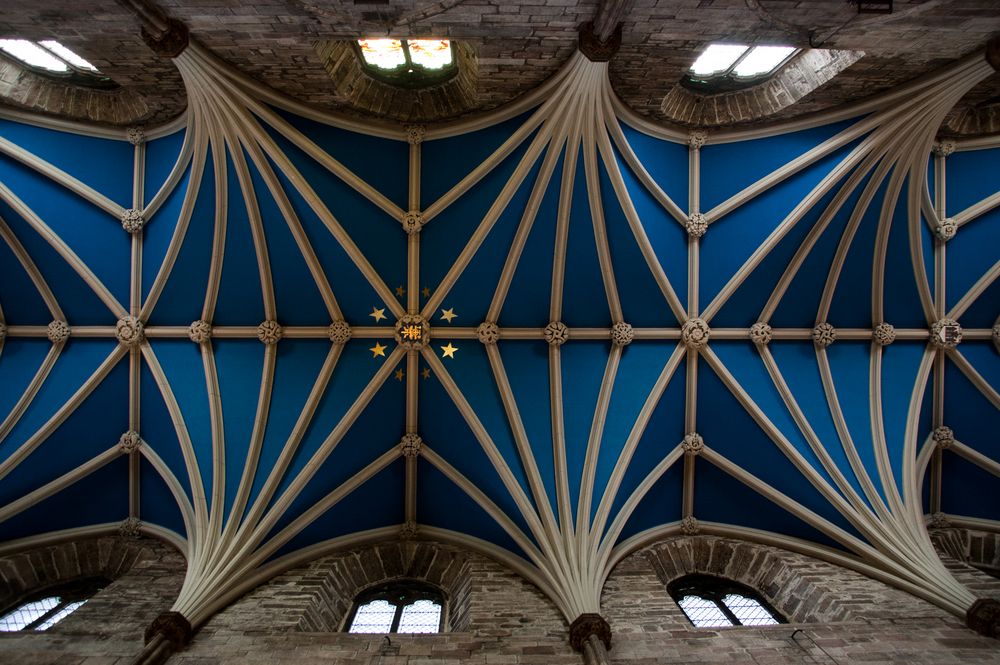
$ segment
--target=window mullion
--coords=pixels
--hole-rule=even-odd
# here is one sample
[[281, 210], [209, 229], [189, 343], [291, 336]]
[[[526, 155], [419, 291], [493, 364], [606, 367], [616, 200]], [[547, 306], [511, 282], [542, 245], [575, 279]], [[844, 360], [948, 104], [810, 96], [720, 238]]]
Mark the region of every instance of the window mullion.
[[405, 60], [405, 65], [404, 65], [407, 70], [411, 70], [413, 68], [413, 64], [410, 53], [408, 41], [404, 39], [400, 40]]
[[404, 608], [404, 604], [396, 604], [394, 617], [390, 629], [389, 633], [396, 633], [398, 630], [399, 624], [401, 620], [402, 612]]
[[719, 76], [730, 76], [734, 70], [756, 47], [756, 45], [750, 45], [730, 66], [724, 73], [719, 74]]
[[41, 625], [46, 621], [66, 607], [70, 602], [64, 599], [53, 608], [44, 614], [22, 628], [22, 631], [34, 630], [37, 626]]
[[726, 618], [730, 620], [734, 626], [741, 626], [743, 625], [733, 612], [732, 612], [721, 598], [712, 598], [713, 602], [716, 604], [726, 617]]

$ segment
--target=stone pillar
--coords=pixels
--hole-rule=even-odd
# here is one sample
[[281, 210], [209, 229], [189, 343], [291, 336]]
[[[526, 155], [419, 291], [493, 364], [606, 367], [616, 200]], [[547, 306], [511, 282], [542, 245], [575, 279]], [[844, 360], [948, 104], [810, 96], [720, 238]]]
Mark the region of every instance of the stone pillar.
[[172, 654], [186, 646], [192, 639], [194, 631], [189, 621], [179, 612], [170, 611], [160, 614], [145, 631], [145, 645], [143, 649], [132, 661], [130, 665], [162, 665]]
[[601, 615], [594, 613], [585, 613], [577, 617], [570, 626], [570, 643], [573, 649], [582, 653], [584, 665], [609, 665], [610, 661], [608, 651], [611, 647], [611, 639], [612, 635], [610, 625]]
[[980, 598], [967, 610], [966, 619], [967, 626], [978, 633], [989, 637], [1000, 638], [1000, 601], [987, 598]]

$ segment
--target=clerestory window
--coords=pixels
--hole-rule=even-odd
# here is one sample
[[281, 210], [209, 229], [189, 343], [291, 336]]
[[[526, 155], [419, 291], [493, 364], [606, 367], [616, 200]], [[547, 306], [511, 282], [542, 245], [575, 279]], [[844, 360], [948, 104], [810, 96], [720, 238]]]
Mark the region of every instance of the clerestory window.
[[757, 626], [774, 625], [786, 622], [768, 603], [749, 587], [732, 581], [705, 575], [690, 575], [673, 582], [668, 588], [671, 595], [694, 626], [701, 628], [739, 626]]
[[457, 73], [454, 45], [447, 39], [362, 39], [357, 41], [358, 50], [366, 71], [373, 77], [390, 84], [408, 88], [419, 88], [446, 82]]
[[106, 579], [90, 579], [49, 589], [44, 592], [29, 597], [6, 611], [0, 618], [0, 632], [33, 631], [43, 631], [50, 628], [84, 605], [91, 597], [108, 584]]
[[95, 66], [78, 54], [55, 40], [32, 41], [24, 39], [0, 39], [0, 53], [36, 72], [51, 77], [61, 79], [73, 84], [104, 89], [111, 89], [119, 87], [114, 81], [100, 72]]
[[428, 585], [408, 581], [384, 585], [364, 592], [356, 598], [354, 608], [346, 624], [350, 633], [437, 633], [442, 631], [444, 616], [444, 603], [442, 594]]
[[717, 92], [747, 87], [773, 75], [799, 51], [796, 47], [769, 45], [752, 46], [741, 44], [714, 43], [707, 46], [692, 65], [683, 81], [687, 87], [708, 92]]

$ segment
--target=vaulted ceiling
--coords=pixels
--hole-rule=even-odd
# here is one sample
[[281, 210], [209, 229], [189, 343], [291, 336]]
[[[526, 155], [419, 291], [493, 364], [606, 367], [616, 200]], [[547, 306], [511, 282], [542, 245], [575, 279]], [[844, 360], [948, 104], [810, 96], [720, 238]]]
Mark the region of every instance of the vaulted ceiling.
[[[219, 40], [202, 45], [195, 11], [180, 3], [169, 10], [191, 22], [194, 42], [167, 65], [183, 85], [187, 113], [170, 125], [140, 132], [62, 124], [5, 110], [0, 127], [0, 535], [11, 547], [52, 536], [140, 529], [176, 543], [188, 556], [189, 574], [175, 608], [197, 625], [256, 582], [332, 547], [386, 538], [428, 537], [461, 542], [503, 560], [539, 585], [569, 618], [599, 609], [602, 582], [620, 557], [651, 539], [677, 533], [712, 532], [775, 543], [863, 570], [961, 614], [975, 598], [940, 565], [927, 534], [924, 515], [993, 529], [1000, 518], [1000, 291], [998, 141], [992, 137], [935, 141], [943, 119], [960, 100], [997, 76], [979, 49], [935, 70], [933, 74], [817, 116], [761, 129], [692, 132], [648, 120], [616, 93], [627, 61], [593, 62], [572, 48], [537, 77], [545, 82], [494, 113], [444, 125], [399, 126], [326, 113], [263, 85]], [[302, 3], [310, 17], [330, 11]]]

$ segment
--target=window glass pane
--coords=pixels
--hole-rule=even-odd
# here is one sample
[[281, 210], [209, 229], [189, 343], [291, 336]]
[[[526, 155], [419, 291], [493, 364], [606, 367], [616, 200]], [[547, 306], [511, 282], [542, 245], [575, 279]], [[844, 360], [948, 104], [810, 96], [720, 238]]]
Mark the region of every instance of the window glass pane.
[[69, 66], [44, 49], [29, 41], [20, 39], [0, 39], [0, 49], [17, 59], [29, 65], [55, 72], [69, 72]]
[[407, 44], [409, 48], [412, 62], [430, 69], [439, 69], [450, 64], [452, 60], [451, 48], [449, 40], [408, 40]]
[[50, 597], [44, 599], [27, 603], [19, 607], [0, 618], [0, 631], [19, 631], [59, 605], [60, 601], [59, 597]]
[[733, 626], [732, 622], [728, 619], [715, 602], [693, 595], [688, 595], [681, 599], [678, 604], [693, 624], [697, 627], [716, 627]]
[[76, 67], [98, 73], [97, 68], [80, 56], [58, 42], [53, 40], [44, 40], [39, 43]]
[[698, 75], [708, 75], [726, 70], [747, 50], [748, 46], [744, 45], [722, 44], [710, 44], [691, 67], [691, 72]]
[[794, 51], [795, 47], [773, 46], [759, 46], [752, 49], [748, 55], [734, 68], [733, 73], [737, 76], [748, 77], [768, 73], [774, 69]]
[[743, 596], [739, 594], [728, 594], [722, 599], [725, 605], [739, 620], [744, 626], [775, 625], [779, 623], [761, 603], [754, 599]]
[[403, 608], [397, 633], [437, 633], [440, 625], [441, 611], [441, 606], [433, 600], [417, 600]]
[[366, 39], [357, 41], [366, 63], [385, 69], [393, 69], [405, 63], [405, 58], [401, 41], [396, 39]]
[[86, 600], [70, 603], [35, 628], [35, 630], [42, 631], [46, 630], [60, 621], [86, 603]]
[[386, 633], [390, 631], [397, 607], [385, 600], [372, 601], [360, 606], [357, 611], [349, 631], [351, 633]]

